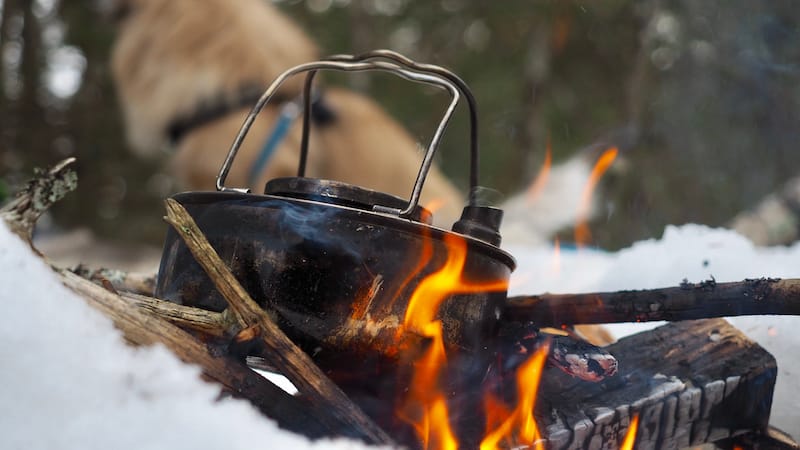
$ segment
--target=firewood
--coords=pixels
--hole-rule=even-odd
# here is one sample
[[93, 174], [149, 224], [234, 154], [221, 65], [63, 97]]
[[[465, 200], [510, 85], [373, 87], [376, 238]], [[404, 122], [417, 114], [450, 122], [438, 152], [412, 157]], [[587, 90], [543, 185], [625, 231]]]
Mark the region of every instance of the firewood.
[[141, 295], [152, 296], [155, 290], [155, 284], [156, 274], [140, 273], [107, 268], [92, 268], [81, 264], [71, 270], [85, 278], [92, 280], [105, 279], [109, 281], [117, 291], [123, 291]]
[[782, 279], [763, 278], [745, 280], [740, 282], [716, 283], [713, 279], [695, 284], [684, 282], [678, 287], [659, 289], [577, 294], [549, 294], [509, 297], [504, 314], [506, 320], [530, 322], [538, 326], [559, 327], [563, 325], [658, 321], [676, 321], [744, 315], [800, 315], [800, 279]]
[[314, 437], [328, 436], [347, 429], [348, 425], [331, 414], [324, 405], [318, 405], [290, 395], [250, 369], [241, 362], [218, 352], [212, 353], [207, 346], [189, 333], [162, 319], [146, 313], [116, 294], [73, 273], [61, 270], [59, 274], [63, 283], [97, 309], [113, 320], [116, 327], [121, 330], [128, 341], [138, 345], [163, 344], [183, 361], [201, 366], [204, 374], [223, 385], [237, 396], [247, 399], [268, 416], [276, 420], [281, 427]]
[[226, 335], [228, 331], [234, 327], [234, 321], [226, 311], [219, 313], [204, 310], [175, 304], [167, 301], [132, 293], [123, 292], [119, 295], [132, 305], [185, 329], [191, 329], [211, 336], [222, 337]]
[[748, 433], [740, 436], [715, 443], [716, 447], [723, 450], [745, 449], [750, 450], [800, 450], [800, 445], [796, 442], [787, 434], [777, 429], [771, 427], [764, 432], [760, 432]]
[[625, 338], [606, 348], [619, 359], [619, 374], [598, 383], [587, 383], [569, 378], [555, 369], [545, 370], [536, 409], [536, 418], [551, 449], [595, 449], [617, 448], [628, 427], [632, 413], [640, 416], [636, 449], [676, 449], [750, 433], [761, 433], [767, 430], [770, 409], [777, 368], [773, 357], [721, 318], [673, 323]]
[[232, 274], [209, 243], [187, 211], [177, 202], [168, 198], [165, 202], [167, 210], [166, 221], [172, 225], [228, 303], [228, 307], [242, 328], [255, 327], [257, 331], [256, 337], [264, 347], [260, 355], [274, 364], [298, 389], [310, 402], [325, 406], [333, 416], [339, 417], [361, 433], [369, 443], [392, 445], [393, 440], [379, 427], [334, 384], [311, 359], [286, 336], [259, 305], [254, 301]]

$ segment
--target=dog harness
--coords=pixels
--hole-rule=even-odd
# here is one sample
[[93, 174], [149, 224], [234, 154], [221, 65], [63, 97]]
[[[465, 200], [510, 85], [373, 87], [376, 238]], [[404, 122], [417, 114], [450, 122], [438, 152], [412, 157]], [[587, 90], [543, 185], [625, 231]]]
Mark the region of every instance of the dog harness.
[[[172, 145], [176, 146], [184, 136], [194, 129], [198, 128], [223, 117], [238, 109], [254, 105], [262, 95], [262, 90], [251, 83], [242, 85], [236, 96], [228, 97], [222, 95], [200, 102], [194, 111], [189, 115], [175, 119], [168, 126], [166, 131]], [[278, 94], [272, 98], [277, 103], [283, 103], [277, 120], [260, 151], [254, 164], [248, 172], [248, 183], [253, 185], [280, 144], [286, 137], [292, 125], [301, 113], [302, 96], [291, 99], [287, 99]], [[312, 94], [311, 111], [311, 118], [316, 125], [323, 126], [333, 123], [336, 119], [336, 113], [325, 103], [321, 92], [316, 91]]]
[[271, 132], [268, 136], [248, 174], [248, 183], [250, 186], [254, 185], [263, 170], [281, 142], [285, 139], [292, 125], [300, 114], [301, 109], [299, 105], [301, 99], [299, 98], [292, 101], [285, 103], [281, 109], [277, 120]]

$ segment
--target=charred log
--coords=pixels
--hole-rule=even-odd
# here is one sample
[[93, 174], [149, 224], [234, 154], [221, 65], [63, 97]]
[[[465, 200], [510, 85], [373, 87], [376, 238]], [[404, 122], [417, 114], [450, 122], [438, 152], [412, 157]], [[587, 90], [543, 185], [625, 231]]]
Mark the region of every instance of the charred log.
[[773, 390], [777, 374], [776, 362], [772, 356], [722, 319], [675, 323], [625, 338], [606, 348], [619, 360], [619, 374], [598, 383], [585, 383], [566, 376], [553, 368], [545, 372], [536, 411], [537, 420], [552, 449], [589, 449], [618, 448], [634, 413], [640, 416], [636, 449], [675, 449], [745, 434], [767, 430]]
[[800, 315], [800, 279], [784, 279], [762, 278], [726, 283], [716, 283], [713, 279], [695, 284], [684, 282], [678, 287], [647, 290], [638, 290], [598, 293], [572, 294], [548, 294], [512, 297], [508, 299], [504, 317], [508, 320], [533, 323], [538, 326], [559, 327], [563, 325], [658, 321], [678, 321], [744, 315]]
[[800, 450], [800, 445], [792, 439], [792, 437], [777, 429], [770, 427], [767, 431], [761, 432], [748, 433], [740, 436], [715, 443], [716, 448], [726, 450], [744, 449], [753, 450]]

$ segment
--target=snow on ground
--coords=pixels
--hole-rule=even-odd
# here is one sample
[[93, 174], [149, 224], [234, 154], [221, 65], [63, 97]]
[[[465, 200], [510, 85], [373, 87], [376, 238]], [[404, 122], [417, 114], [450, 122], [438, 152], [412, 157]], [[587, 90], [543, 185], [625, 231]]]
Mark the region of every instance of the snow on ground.
[[[587, 250], [560, 252], [560, 256], [556, 256], [553, 248], [542, 248], [507, 241], [503, 246], [517, 258], [518, 267], [511, 279], [510, 295], [532, 294], [546, 292], [555, 293], [613, 291], [627, 289], [643, 289], [676, 286], [684, 279], [694, 283], [713, 278], [718, 282], [740, 281], [746, 278], [774, 277], [785, 278], [800, 278], [800, 242], [790, 247], [756, 248], [745, 238], [729, 230], [710, 228], [698, 225], [668, 226], [661, 239], [641, 241], [628, 248], [615, 253]], [[727, 319], [776, 357], [779, 371], [772, 412], [771, 423], [798, 438], [800, 431], [800, 316], [744, 316]], [[624, 324], [607, 325], [616, 336], [620, 337], [656, 326], [662, 323]]]
[[[0, 341], [0, 449], [219, 449], [249, 449], [265, 444], [271, 448], [365, 448], [357, 443], [342, 440], [311, 443], [304, 438], [278, 429], [245, 402], [231, 399], [215, 402], [219, 389], [198, 379], [199, 369], [181, 363], [162, 347], [138, 349], [127, 346], [108, 320], [62, 286], [49, 269], [0, 223]], [[640, 242], [615, 254], [589, 250], [562, 252], [557, 261], [553, 249], [510, 242], [504, 246], [518, 259], [519, 267], [512, 278], [511, 295], [546, 292], [580, 292], [677, 286], [684, 278], [695, 283], [713, 276], [718, 281], [737, 281], [750, 277], [800, 277], [800, 243], [788, 248], [756, 248], [734, 232], [693, 225], [667, 228], [662, 239]], [[800, 436], [800, 361], [796, 349], [800, 348], [800, 317], [733, 317], [732, 322], [775, 355], [780, 369], [773, 409], [773, 424], [796, 436]], [[642, 324], [614, 325], [613, 331], [618, 337], [642, 329]]]
[[199, 369], [182, 363], [163, 347], [135, 348], [126, 345], [109, 320], [92, 309], [63, 286], [49, 269], [0, 221], [0, 362], [0, 448], [7, 450], [63, 449], [68, 450], [115, 449], [168, 450], [281, 448], [302, 449], [358, 449], [367, 447], [358, 443], [342, 440], [311, 443], [305, 438], [279, 429], [246, 402], [232, 399], [215, 402], [219, 389], [198, 379]]

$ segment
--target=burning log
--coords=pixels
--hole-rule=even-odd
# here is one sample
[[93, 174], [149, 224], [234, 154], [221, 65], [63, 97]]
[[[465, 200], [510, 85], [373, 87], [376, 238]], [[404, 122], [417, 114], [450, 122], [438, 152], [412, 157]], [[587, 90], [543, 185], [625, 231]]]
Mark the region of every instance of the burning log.
[[713, 279], [694, 284], [686, 282], [677, 287], [647, 290], [637, 290], [600, 293], [570, 294], [549, 294], [509, 297], [504, 315], [508, 320], [532, 323], [537, 326], [559, 327], [563, 325], [658, 321], [677, 321], [743, 315], [800, 315], [800, 279], [784, 279], [763, 278], [745, 280], [740, 282], [716, 283]]
[[740, 436], [715, 443], [716, 447], [723, 450], [739, 450], [743, 449], [752, 450], [800, 450], [800, 446], [789, 436], [779, 430], [771, 427], [764, 432], [750, 433]]
[[585, 449], [618, 448], [633, 415], [638, 413], [640, 420], [636, 449], [676, 449], [767, 429], [777, 367], [773, 357], [722, 319], [675, 323], [625, 338], [607, 348], [619, 361], [620, 367], [618, 375], [598, 383], [586, 383], [567, 378], [560, 372], [553, 370], [545, 371], [536, 416], [551, 449]]

